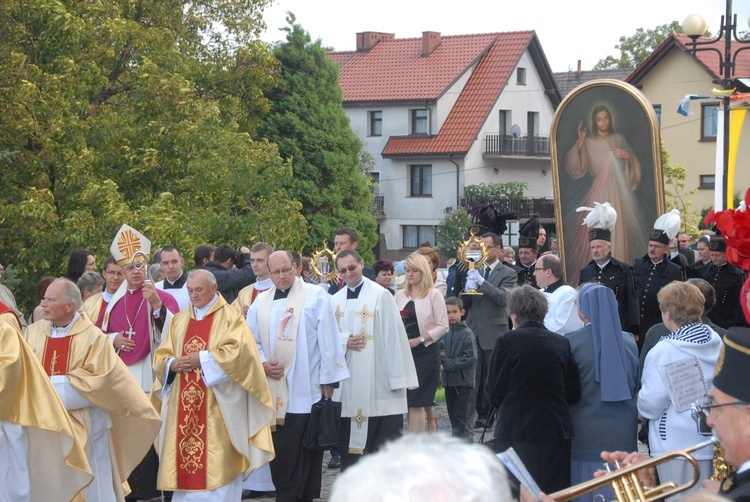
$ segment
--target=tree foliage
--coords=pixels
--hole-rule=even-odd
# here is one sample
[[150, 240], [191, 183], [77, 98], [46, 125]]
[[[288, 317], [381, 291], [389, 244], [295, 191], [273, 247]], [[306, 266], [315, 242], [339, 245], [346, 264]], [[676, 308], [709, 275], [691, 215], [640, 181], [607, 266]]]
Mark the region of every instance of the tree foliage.
[[292, 166], [282, 160], [274, 143], [253, 139], [261, 119], [271, 106], [264, 93], [272, 86], [277, 67], [272, 54], [256, 37], [263, 26], [261, 13], [270, 0], [138, 1], [106, 0], [71, 2], [55, 0], [6, 0], [0, 6], [0, 167], [0, 261], [14, 263], [23, 281], [16, 295], [27, 308], [36, 304], [35, 282], [43, 276], [61, 274], [71, 248], [89, 248], [102, 263], [117, 228], [127, 222], [145, 233], [157, 247], [173, 243], [188, 252], [199, 242], [251, 243], [258, 240], [292, 249], [300, 249], [305, 232], [299, 203], [284, 197]]
[[613, 47], [620, 51], [620, 56], [615, 56], [609, 55], [601, 60], [594, 66], [593, 70], [598, 70], [624, 68], [633, 68], [637, 66], [645, 60], [670, 34], [682, 32], [681, 25], [676, 20], [668, 24], [663, 24], [651, 29], [638, 28], [634, 34], [630, 36], [620, 36], [619, 43]]
[[699, 226], [702, 219], [700, 213], [692, 209], [692, 201], [690, 196], [697, 192], [698, 189], [686, 190], [686, 168], [682, 165], [670, 163], [671, 156], [664, 146], [663, 141], [661, 145], [662, 169], [665, 184], [666, 206], [667, 211], [674, 209], [678, 209], [681, 214], [682, 224], [681, 231], [685, 231], [692, 236], [697, 236], [699, 233]]
[[471, 221], [465, 208], [459, 208], [452, 211], [445, 216], [436, 229], [436, 242], [439, 253], [448, 258], [456, 256], [458, 248], [462, 241], [468, 238], [468, 234]]
[[277, 86], [268, 95], [274, 106], [260, 129], [260, 134], [278, 144], [280, 154], [292, 163], [293, 179], [286, 191], [288, 198], [301, 201], [307, 224], [305, 251], [320, 249], [324, 240], [331, 242], [337, 229], [342, 226], [355, 227], [360, 234], [359, 249], [367, 263], [374, 259], [371, 250], [377, 242], [377, 227], [371, 211], [372, 194], [368, 186], [368, 176], [358, 168], [367, 164], [367, 159], [360, 157], [361, 143], [350, 127], [348, 118], [344, 112], [342, 92], [338, 82], [338, 67], [326, 57], [326, 50], [319, 40], [312, 42], [310, 35], [296, 22], [292, 13], [287, 16], [286, 40], [275, 47], [274, 54], [280, 63]]

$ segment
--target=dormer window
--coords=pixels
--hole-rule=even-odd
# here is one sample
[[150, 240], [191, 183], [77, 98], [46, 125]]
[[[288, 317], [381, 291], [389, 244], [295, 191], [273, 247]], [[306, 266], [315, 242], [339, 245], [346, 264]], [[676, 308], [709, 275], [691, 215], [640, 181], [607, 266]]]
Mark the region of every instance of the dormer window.
[[411, 111], [411, 119], [412, 123], [411, 132], [413, 134], [428, 134], [428, 125], [429, 115], [427, 109], [415, 109]]

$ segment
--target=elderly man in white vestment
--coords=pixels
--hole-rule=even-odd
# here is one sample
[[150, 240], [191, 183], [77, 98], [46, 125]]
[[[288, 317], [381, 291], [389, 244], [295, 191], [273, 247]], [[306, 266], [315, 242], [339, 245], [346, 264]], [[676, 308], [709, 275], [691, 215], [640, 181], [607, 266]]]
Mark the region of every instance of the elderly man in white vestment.
[[403, 430], [403, 414], [407, 412], [406, 390], [418, 388], [418, 380], [406, 333], [397, 306], [390, 292], [363, 276], [364, 265], [359, 254], [353, 250], [343, 250], [336, 256], [336, 266], [346, 285], [331, 298], [339, 326], [341, 342], [346, 348], [346, 357], [350, 378], [342, 382], [340, 397], [342, 404], [342, 424], [340, 436], [342, 471], [352, 465], [364, 454], [375, 452], [386, 442], [398, 438]]
[[69, 501], [93, 479], [81, 438], [76, 436], [68, 414], [36, 357], [21, 335], [20, 326], [15, 314], [11, 312], [13, 325], [0, 316], [0, 502], [46, 502], [52, 500]]
[[160, 458], [157, 486], [161, 490], [174, 491], [173, 502], [190, 501], [237, 502], [241, 500], [243, 478], [273, 458], [270, 422], [274, 414], [268, 387], [256, 347], [242, 316], [219, 295], [215, 277], [205, 269], [189, 271], [186, 284], [192, 305], [174, 317], [168, 333], [155, 354], [154, 370], [158, 378], [151, 393], [152, 402], [160, 408], [164, 423], [157, 445]]
[[82, 304], [80, 290], [72, 281], [60, 278], [52, 282], [46, 291], [42, 304], [45, 319], [34, 323], [27, 328], [26, 334], [29, 344], [45, 370], [70, 416], [75, 432], [86, 443], [86, 453], [95, 479], [76, 500], [104, 502], [125, 500], [125, 481], [149, 450], [161, 426], [161, 420], [135, 379], [115, 353], [109, 339], [79, 310]]
[[320, 497], [323, 451], [308, 451], [301, 447], [302, 437], [308, 425], [312, 405], [323, 397], [330, 398], [333, 393], [333, 385], [349, 376], [329, 295], [320, 287], [308, 284], [296, 276], [291, 254], [286, 251], [276, 251], [268, 257], [269, 270], [274, 286], [261, 294], [248, 310], [247, 321], [253, 333], [268, 380], [276, 412], [273, 439], [276, 457], [270, 464], [273, 482], [276, 488], [278, 502], [310, 501]]

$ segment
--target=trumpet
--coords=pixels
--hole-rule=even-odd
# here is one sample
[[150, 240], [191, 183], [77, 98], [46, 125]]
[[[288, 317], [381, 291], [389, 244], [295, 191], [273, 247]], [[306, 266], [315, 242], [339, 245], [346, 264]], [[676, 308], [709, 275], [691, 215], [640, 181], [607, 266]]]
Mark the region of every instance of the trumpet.
[[[550, 494], [551, 498], [557, 501], [567, 501], [595, 491], [606, 486], [610, 486], [617, 501], [622, 502], [650, 502], [669, 497], [689, 489], [698, 482], [700, 475], [700, 470], [697, 460], [689, 454], [694, 451], [718, 443], [718, 438], [713, 437], [708, 440], [682, 450], [667, 453], [650, 459], [646, 461], [621, 468], [616, 464], [617, 469], [602, 476], [557, 492]], [[690, 462], [694, 469], [693, 479], [689, 482], [679, 485], [669, 481], [655, 487], [645, 488], [637, 477], [637, 471], [666, 463], [677, 458], [682, 458]]]

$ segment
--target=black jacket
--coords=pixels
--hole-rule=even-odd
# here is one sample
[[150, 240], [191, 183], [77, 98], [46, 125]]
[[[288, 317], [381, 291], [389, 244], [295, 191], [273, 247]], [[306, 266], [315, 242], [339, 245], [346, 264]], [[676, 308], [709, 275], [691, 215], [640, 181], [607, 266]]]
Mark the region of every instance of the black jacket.
[[581, 389], [578, 368], [569, 342], [566, 338], [546, 329], [542, 323], [527, 323], [514, 330], [508, 331], [497, 338], [489, 365], [486, 389], [488, 399], [498, 410], [494, 437], [502, 441], [540, 441], [573, 438], [573, 428], [569, 406], [581, 399]]
[[241, 268], [237, 268], [228, 270], [216, 261], [208, 262], [204, 268], [213, 274], [217, 279], [218, 290], [227, 302], [231, 304], [236, 298], [241, 289], [255, 282], [256, 278], [252, 271], [251, 263], [247, 260], [246, 264]]
[[598, 283], [604, 285], [613, 291], [618, 303], [618, 311], [623, 331], [635, 332], [640, 322], [638, 299], [634, 276], [633, 267], [618, 260], [610, 257], [610, 261], [602, 269], [592, 260], [579, 272], [579, 285], [589, 282]]
[[639, 295], [640, 321], [638, 332], [639, 338], [637, 339], [639, 347], [643, 345], [647, 331], [654, 325], [662, 321], [661, 313], [657, 298], [658, 291], [666, 285], [676, 280], [685, 281], [684, 271], [666, 257], [655, 266], [647, 254], [645, 256], [635, 261], [634, 268], [634, 273]]
[[443, 366], [442, 379], [443, 387], [471, 387], [475, 386], [476, 374], [477, 346], [474, 334], [464, 321], [455, 324], [451, 324], [448, 332], [441, 340], [443, 347], [441, 351], [441, 362]]

